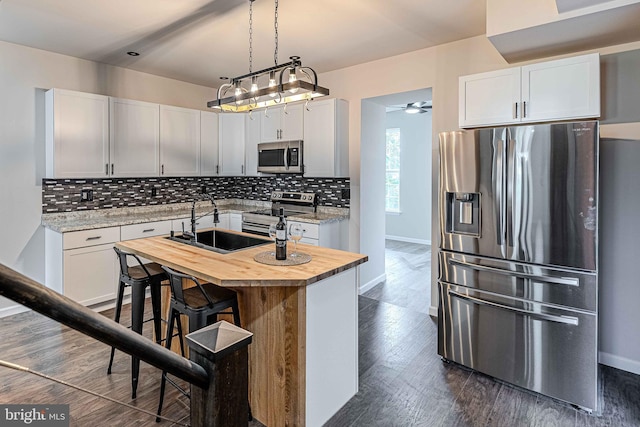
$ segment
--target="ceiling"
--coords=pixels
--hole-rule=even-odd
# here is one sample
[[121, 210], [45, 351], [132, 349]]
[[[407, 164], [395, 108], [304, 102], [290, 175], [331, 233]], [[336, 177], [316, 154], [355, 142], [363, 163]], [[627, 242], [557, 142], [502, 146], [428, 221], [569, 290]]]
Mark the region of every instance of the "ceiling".
[[[249, 72], [249, 0], [0, 0], [0, 40], [212, 87], [220, 86], [219, 76], [235, 77]], [[278, 63], [288, 62], [291, 55], [301, 56], [302, 63], [321, 73], [474, 36], [485, 34], [485, 2], [477, 0], [458, 0], [450, 2], [434, 0], [279, 0], [279, 44]], [[256, 0], [253, 4], [253, 72], [274, 65], [274, 0]], [[140, 56], [134, 57], [127, 55], [128, 50], [139, 52]]]

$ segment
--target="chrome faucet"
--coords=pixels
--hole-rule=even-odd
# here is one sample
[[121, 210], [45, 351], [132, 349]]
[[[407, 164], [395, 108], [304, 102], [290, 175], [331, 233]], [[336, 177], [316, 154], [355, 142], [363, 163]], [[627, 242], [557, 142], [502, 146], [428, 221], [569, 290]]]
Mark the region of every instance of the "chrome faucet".
[[211, 201], [215, 209], [197, 217], [196, 218], [195, 209], [197, 199], [192, 200], [191, 215], [191, 228], [190, 232], [184, 230], [184, 221], [183, 224], [183, 236], [189, 237], [192, 242], [197, 242], [196, 221], [201, 218], [210, 214], [213, 213], [214, 220], [214, 224], [219, 223], [219, 215], [216, 203], [212, 195], [208, 193], [204, 192], [200, 194], [201, 196]]

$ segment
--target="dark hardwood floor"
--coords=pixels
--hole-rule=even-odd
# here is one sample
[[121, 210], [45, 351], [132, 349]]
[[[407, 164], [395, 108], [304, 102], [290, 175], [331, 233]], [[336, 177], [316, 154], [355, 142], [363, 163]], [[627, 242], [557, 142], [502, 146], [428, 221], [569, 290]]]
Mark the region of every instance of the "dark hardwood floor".
[[[429, 302], [429, 247], [388, 241], [387, 252], [387, 281], [359, 297], [359, 318], [360, 391], [325, 425], [329, 427], [366, 426], [577, 426], [621, 426], [625, 427], [640, 426], [640, 376], [602, 366], [602, 377], [604, 409], [601, 417], [591, 416], [551, 399], [520, 390], [455, 365], [443, 363], [436, 352], [437, 324], [427, 313]], [[130, 356], [117, 351], [112, 375], [106, 374], [110, 348], [105, 345], [33, 312], [29, 312], [0, 319], [0, 359], [19, 364], [153, 412], [157, 407], [160, 379], [160, 371], [142, 361], [137, 399], [130, 400]], [[71, 426], [156, 426], [153, 417], [36, 376], [0, 367], [0, 403], [70, 404]], [[189, 423], [188, 401], [172, 387], [168, 385], [162, 414], [182, 423]], [[146, 323], [143, 335], [151, 338], [153, 329]], [[123, 324], [128, 324], [129, 308], [123, 308]], [[171, 426], [171, 422], [162, 421], [159, 426]], [[261, 427], [260, 423], [252, 422], [251, 427]], [[111, 317], [113, 311], [105, 311], [104, 315]], [[149, 303], [145, 313], [151, 312]]]
[[640, 426], [640, 376], [601, 365], [604, 408], [601, 416], [592, 416], [552, 399], [518, 389], [456, 365], [444, 363], [437, 354], [437, 322], [426, 314], [429, 303], [429, 246], [387, 241], [386, 258], [387, 280], [359, 297], [359, 330], [360, 378], [359, 391], [324, 427], [371, 426], [492, 426], [501, 427], [530, 426], [623, 426], [627, 427]]

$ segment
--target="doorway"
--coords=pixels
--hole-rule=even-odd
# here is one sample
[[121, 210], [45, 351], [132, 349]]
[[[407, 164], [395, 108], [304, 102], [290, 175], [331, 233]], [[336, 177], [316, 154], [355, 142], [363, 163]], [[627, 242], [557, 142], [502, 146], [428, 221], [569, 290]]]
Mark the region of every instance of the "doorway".
[[[430, 272], [431, 266], [431, 195], [432, 165], [431, 88], [413, 91], [371, 98], [362, 100], [361, 174], [360, 215], [361, 228], [360, 239], [361, 252], [369, 254], [370, 267], [361, 287], [362, 295], [411, 308], [427, 313], [431, 302]], [[393, 141], [391, 152], [387, 151], [387, 128], [400, 139], [396, 142], [399, 152], [393, 150]], [[410, 107], [417, 107], [415, 114], [409, 114]]]

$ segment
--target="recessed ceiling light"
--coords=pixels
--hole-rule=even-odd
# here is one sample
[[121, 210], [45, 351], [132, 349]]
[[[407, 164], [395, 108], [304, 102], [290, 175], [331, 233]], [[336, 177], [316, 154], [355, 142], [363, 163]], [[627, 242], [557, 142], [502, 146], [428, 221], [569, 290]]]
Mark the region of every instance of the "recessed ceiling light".
[[131, 51], [127, 52], [128, 55], [133, 56], [138, 56], [141, 54], [139, 53], [134, 51]]

